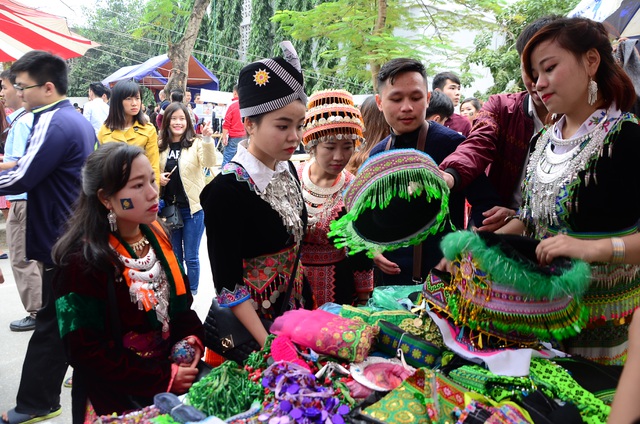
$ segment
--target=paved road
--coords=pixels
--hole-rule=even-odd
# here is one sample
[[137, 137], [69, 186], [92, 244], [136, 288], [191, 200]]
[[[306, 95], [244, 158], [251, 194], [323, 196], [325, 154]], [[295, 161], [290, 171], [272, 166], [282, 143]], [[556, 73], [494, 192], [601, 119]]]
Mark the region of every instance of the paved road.
[[[24, 356], [32, 332], [18, 333], [9, 331], [9, 323], [13, 320], [26, 316], [16, 288], [8, 259], [0, 260], [0, 266], [5, 277], [5, 283], [0, 285], [0, 411], [5, 411], [15, 406], [15, 398], [19, 383]], [[195, 298], [193, 307], [204, 320], [214, 293], [212, 276], [206, 248], [206, 234], [202, 241], [200, 252], [201, 271], [199, 292]], [[71, 389], [63, 387], [61, 401], [63, 411], [61, 415], [45, 422], [49, 424], [71, 424]], [[4, 233], [4, 223], [1, 224], [0, 231]], [[71, 376], [71, 368], [67, 371], [67, 376]]]

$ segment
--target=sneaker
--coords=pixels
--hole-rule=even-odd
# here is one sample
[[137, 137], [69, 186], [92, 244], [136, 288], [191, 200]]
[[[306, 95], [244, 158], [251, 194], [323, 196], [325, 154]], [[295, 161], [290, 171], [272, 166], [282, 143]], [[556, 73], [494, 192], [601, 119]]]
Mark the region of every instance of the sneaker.
[[12, 321], [10, 324], [10, 330], [16, 332], [31, 331], [35, 329], [35, 325], [36, 321], [34, 317], [28, 316], [20, 320]]

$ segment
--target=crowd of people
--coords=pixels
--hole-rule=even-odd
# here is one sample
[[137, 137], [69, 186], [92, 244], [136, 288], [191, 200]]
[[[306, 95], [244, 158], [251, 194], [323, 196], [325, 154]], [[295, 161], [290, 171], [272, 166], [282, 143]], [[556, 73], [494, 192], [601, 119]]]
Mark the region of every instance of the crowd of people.
[[[331, 304], [366, 306], [376, 287], [423, 284], [434, 270], [452, 271], [441, 249], [442, 238], [458, 229], [526, 236], [536, 241], [538, 267], [552, 267], [558, 257], [587, 262], [591, 273], [590, 285], [579, 301], [586, 311], [579, 334], [553, 343], [560, 350], [606, 366], [624, 365], [631, 348], [628, 339], [633, 313], [640, 305], [640, 204], [633, 194], [640, 179], [633, 166], [640, 135], [635, 84], [615, 55], [605, 26], [584, 18], [545, 17], [527, 26], [517, 39], [525, 91], [493, 95], [485, 102], [473, 97], [461, 99], [461, 81], [454, 72], [440, 72], [429, 81], [424, 64], [413, 58], [396, 58], [380, 66], [376, 93], [357, 107], [350, 92], [337, 88], [306, 95], [301, 65], [290, 42], [282, 43], [284, 56], [257, 61], [242, 68], [222, 126], [221, 143], [226, 147], [219, 174], [207, 183], [206, 170], [217, 166], [211, 123], [200, 123], [183, 91], [174, 89], [152, 117], [144, 111], [139, 84], [122, 80], [110, 88], [91, 83], [82, 117], [66, 98], [68, 69], [61, 58], [39, 50], [27, 53], [2, 74], [4, 164], [0, 164], [0, 193], [10, 201], [7, 227], [10, 264], [28, 317], [10, 324], [13, 331], [34, 330], [25, 358], [15, 407], [2, 415], [3, 422], [18, 424], [60, 415], [60, 391], [68, 364], [73, 367], [72, 394], [74, 423], [113, 413], [120, 413], [153, 403], [153, 395], [160, 392], [186, 393], [194, 382], [208, 342], [205, 327], [190, 307], [201, 283], [216, 285], [215, 308], [227, 308], [261, 348], [269, 337], [268, 323], [291, 309], [314, 309]], [[447, 192], [447, 226], [417, 243], [400, 243], [391, 236], [411, 218], [404, 203], [390, 204], [391, 212], [375, 223], [378, 233], [390, 236], [377, 251], [353, 252], [335, 242], [335, 222], [350, 214], [347, 188], [371, 183], [357, 179], [375, 158], [410, 156], [416, 150], [429, 156]], [[626, 393], [614, 402], [614, 417], [640, 418], [640, 412]], [[200, 245], [204, 232], [214, 281], [200, 279]], [[170, 228], [157, 219], [168, 206], [177, 210], [179, 224]], [[170, 355], [177, 345], [190, 347], [195, 354], [185, 364]], [[295, 165], [290, 160], [302, 142], [311, 159]], [[630, 385], [637, 366], [634, 361], [620, 383]]]

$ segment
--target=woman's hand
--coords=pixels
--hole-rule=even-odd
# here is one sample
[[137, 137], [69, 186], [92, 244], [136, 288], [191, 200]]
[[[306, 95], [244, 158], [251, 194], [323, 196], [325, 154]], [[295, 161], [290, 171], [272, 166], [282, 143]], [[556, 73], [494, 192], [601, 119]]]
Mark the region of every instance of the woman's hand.
[[197, 342], [199, 341], [194, 336], [190, 336], [186, 338], [185, 337], [185, 341], [194, 348], [195, 352], [194, 357], [194, 361], [193, 359], [192, 363], [188, 366], [193, 368], [197, 367], [198, 364], [203, 355], [203, 351], [201, 347], [201, 344]]
[[401, 271], [399, 266], [395, 263], [388, 260], [381, 254], [377, 254], [373, 260], [375, 265], [383, 272], [390, 275], [400, 274]]
[[485, 218], [482, 222], [482, 226], [477, 229], [480, 231], [488, 231], [493, 232], [504, 226], [507, 222], [507, 218], [514, 216], [517, 213], [513, 210], [505, 207], [496, 206], [482, 213]]
[[558, 235], [541, 241], [536, 248], [537, 259], [541, 265], [549, 265], [555, 258], [563, 256], [565, 257], [581, 259], [588, 262], [608, 261], [611, 256], [611, 243], [610, 239], [593, 240], [585, 240], [579, 239], [565, 235]]
[[170, 172], [165, 172], [160, 174], [160, 184], [161, 186], [165, 186], [169, 183], [171, 174]]
[[182, 366], [178, 366], [177, 372], [171, 385], [170, 392], [177, 394], [182, 394], [187, 392], [194, 382], [197, 376], [198, 372], [197, 368], [186, 365]]
[[211, 127], [211, 122], [206, 121], [204, 124], [204, 126], [202, 128], [202, 133], [203, 137], [208, 137], [212, 136], [213, 132], [213, 131]]

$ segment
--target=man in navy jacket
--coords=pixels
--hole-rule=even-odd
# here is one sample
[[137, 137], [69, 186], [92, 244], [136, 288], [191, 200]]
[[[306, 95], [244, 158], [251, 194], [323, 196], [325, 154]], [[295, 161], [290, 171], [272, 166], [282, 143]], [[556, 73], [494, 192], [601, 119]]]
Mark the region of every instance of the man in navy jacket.
[[29, 203], [26, 226], [26, 257], [43, 262], [42, 287], [43, 305], [36, 318], [36, 326], [29, 343], [23, 366], [16, 407], [5, 414], [2, 419], [13, 424], [28, 421], [35, 417], [50, 418], [60, 414], [60, 392], [67, 366], [65, 355], [57, 326], [54, 296], [52, 292], [53, 266], [51, 255], [52, 246], [64, 229], [64, 225], [81, 188], [81, 169], [87, 157], [94, 149], [96, 142], [95, 131], [89, 122], [77, 112], [66, 97], [67, 87], [67, 67], [65, 61], [59, 57], [43, 51], [30, 51], [12, 65], [11, 72], [15, 77], [15, 88], [23, 99], [26, 108], [34, 113], [34, 122], [24, 155], [11, 170], [0, 173], [0, 195], [28, 193]]

